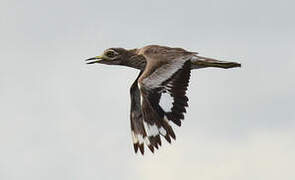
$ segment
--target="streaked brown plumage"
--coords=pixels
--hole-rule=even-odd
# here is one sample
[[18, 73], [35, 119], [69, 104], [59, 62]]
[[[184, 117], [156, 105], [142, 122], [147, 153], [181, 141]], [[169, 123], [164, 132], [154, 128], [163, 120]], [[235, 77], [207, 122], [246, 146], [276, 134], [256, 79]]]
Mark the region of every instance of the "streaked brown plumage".
[[131, 104], [131, 110], [130, 114], [132, 135], [135, 152], [139, 150], [144, 155], [144, 143], [154, 153], [154, 147], [158, 149], [161, 144], [161, 135], [170, 143], [172, 138], [176, 138], [175, 134], [171, 126], [171, 122], [181, 127], [181, 122], [184, 118], [184, 114], [188, 105], [188, 99], [186, 96], [186, 91], [188, 86], [191, 70], [208, 67], [229, 68], [240, 67], [241, 65], [235, 62], [220, 61], [215, 59], [198, 56], [199, 53], [187, 51], [181, 48], [172, 48], [164, 46], [154, 45], [151, 45], [138, 49], [127, 50], [122, 48], [111, 48], [104, 51], [103, 55], [88, 59], [88, 64], [98, 63], [105, 64], [126, 66], [141, 70], [137, 78], [130, 88]]

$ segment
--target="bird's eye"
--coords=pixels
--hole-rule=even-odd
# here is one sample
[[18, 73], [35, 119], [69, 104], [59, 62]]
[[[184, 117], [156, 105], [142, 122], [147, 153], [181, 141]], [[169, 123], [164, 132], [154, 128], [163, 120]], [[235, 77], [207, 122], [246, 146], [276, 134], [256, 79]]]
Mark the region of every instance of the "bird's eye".
[[113, 51], [107, 51], [105, 54], [107, 57], [112, 58], [116, 56], [116, 53]]

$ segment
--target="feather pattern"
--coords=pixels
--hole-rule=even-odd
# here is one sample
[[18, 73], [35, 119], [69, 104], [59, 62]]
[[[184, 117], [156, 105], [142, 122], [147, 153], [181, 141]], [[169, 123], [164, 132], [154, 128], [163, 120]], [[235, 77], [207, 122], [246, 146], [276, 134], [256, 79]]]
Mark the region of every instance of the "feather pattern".
[[[176, 138], [175, 134], [170, 124], [171, 121], [180, 126], [186, 110], [188, 98], [186, 96], [186, 92], [189, 81], [190, 75], [191, 62], [189, 60], [190, 56], [186, 55], [168, 61], [165, 63], [155, 63], [150, 67], [148, 59], [146, 68], [139, 76], [132, 86], [131, 96], [134, 102], [130, 104], [137, 104], [136, 108], [132, 107], [131, 113], [140, 112], [140, 118], [131, 118], [131, 127], [133, 132], [141, 137], [149, 139], [145, 143], [153, 153], [155, 148], [158, 148], [162, 144], [160, 136], [164, 137], [170, 144], [172, 139]], [[161, 105], [160, 100], [167, 94], [172, 99], [169, 112]], [[134, 142], [135, 153], [138, 148], [142, 144], [136, 139]], [[135, 131], [134, 124], [143, 124], [143, 129]], [[137, 88], [135, 84], [137, 81]], [[143, 154], [144, 150], [140, 152]]]
[[199, 56], [198, 53], [187, 51], [181, 48], [173, 48], [165, 46], [151, 45], [138, 49], [132, 49], [128, 50], [120, 47], [107, 48], [102, 55], [86, 59], [88, 65], [96, 63], [111, 65], [122, 65], [140, 70], [139, 75], [130, 88], [131, 104], [130, 116], [131, 124], [131, 134], [135, 152], [139, 151], [144, 155], [144, 144], [153, 152], [161, 146], [161, 135], [170, 143], [172, 139], [176, 138], [175, 134], [171, 126], [173, 123], [181, 127], [181, 122], [184, 118], [184, 114], [188, 105], [188, 99], [186, 95], [186, 91], [188, 86], [190, 75], [190, 70], [210, 67], [225, 68], [230, 68], [241, 67], [241, 64], [236, 62], [222, 61], [211, 58]]

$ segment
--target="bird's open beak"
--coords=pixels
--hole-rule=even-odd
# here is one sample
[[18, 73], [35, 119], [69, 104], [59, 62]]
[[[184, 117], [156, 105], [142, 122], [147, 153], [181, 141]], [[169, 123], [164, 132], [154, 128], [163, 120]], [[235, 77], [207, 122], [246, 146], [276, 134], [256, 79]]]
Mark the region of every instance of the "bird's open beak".
[[86, 61], [90, 61], [85, 64], [88, 64], [101, 63], [99, 62], [103, 60], [103, 57], [101, 56], [97, 56], [95, 57], [84, 60]]
[[234, 62], [222, 61], [210, 58], [205, 57], [197, 56], [198, 57], [196, 61], [193, 63], [198, 66], [198, 68], [215, 67], [222, 68], [226, 68], [224, 69], [230, 68], [241, 67], [241, 64], [236, 62]]

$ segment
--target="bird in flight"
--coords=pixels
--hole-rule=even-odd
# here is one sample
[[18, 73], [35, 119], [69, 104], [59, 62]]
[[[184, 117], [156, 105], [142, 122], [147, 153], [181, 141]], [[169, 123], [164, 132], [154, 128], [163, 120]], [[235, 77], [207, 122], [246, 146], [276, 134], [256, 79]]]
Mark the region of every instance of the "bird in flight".
[[171, 126], [172, 122], [181, 127], [181, 122], [184, 118], [184, 114], [188, 105], [188, 99], [186, 95], [186, 91], [188, 86], [191, 70], [209, 67], [226, 68], [230, 68], [241, 67], [241, 63], [222, 61], [210, 58], [199, 56], [197, 52], [192, 52], [179, 48], [174, 48], [156, 45], [149, 45], [142, 48], [129, 50], [122, 48], [110, 48], [105, 50], [102, 55], [87, 59], [87, 64], [92, 64], [96, 63], [112, 65], [119, 65], [126, 66], [137, 69], [140, 71], [138, 76], [130, 88], [131, 104], [130, 116], [131, 124], [131, 132], [135, 153], [138, 153], [138, 148], [143, 156], [144, 152], [144, 144], [153, 152], [161, 146], [161, 136], [165, 138], [170, 144], [172, 139], [176, 138], [175, 134]]

